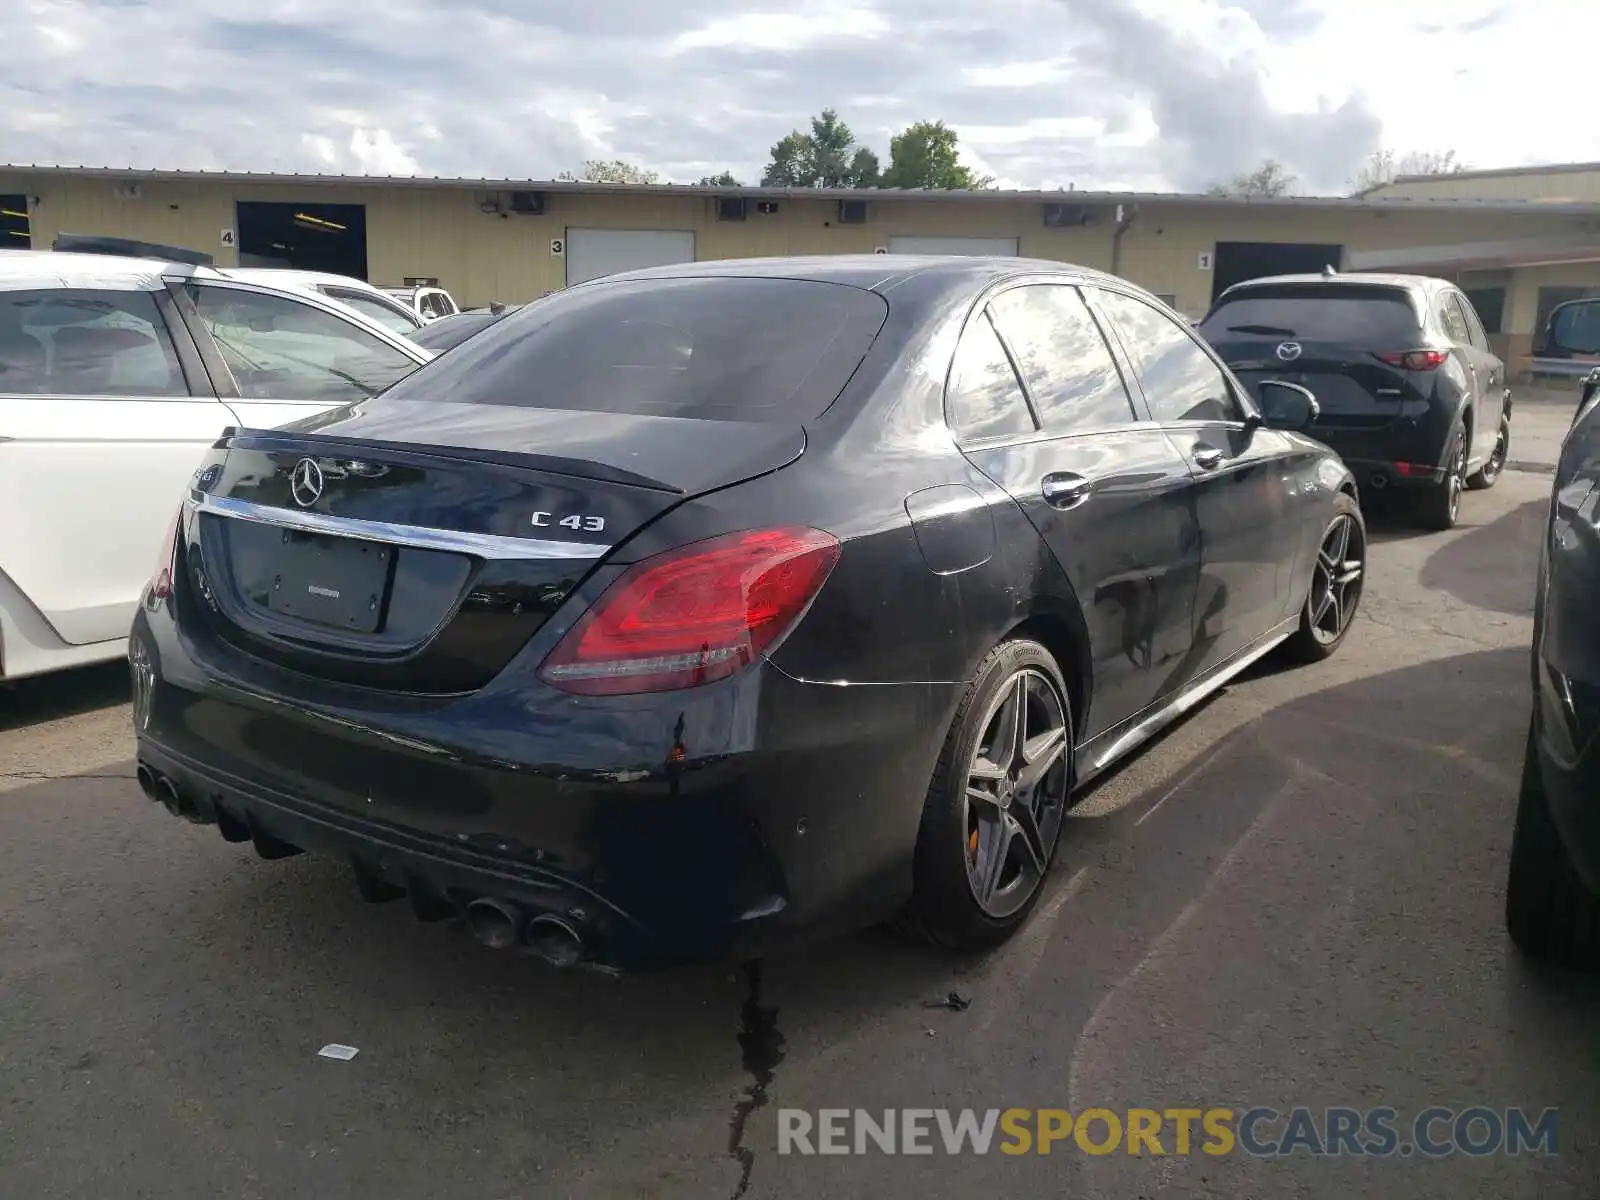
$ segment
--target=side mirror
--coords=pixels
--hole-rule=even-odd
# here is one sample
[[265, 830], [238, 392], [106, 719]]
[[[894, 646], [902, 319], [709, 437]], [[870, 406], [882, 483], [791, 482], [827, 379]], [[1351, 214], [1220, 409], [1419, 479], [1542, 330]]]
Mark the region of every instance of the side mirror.
[[1310, 427], [1320, 415], [1320, 408], [1312, 391], [1300, 385], [1281, 380], [1265, 380], [1258, 384], [1259, 403], [1263, 424], [1269, 428], [1293, 431], [1302, 431]]
[[1569, 301], [1556, 306], [1550, 316], [1546, 341], [1547, 348], [1571, 354], [1600, 354], [1600, 298]]

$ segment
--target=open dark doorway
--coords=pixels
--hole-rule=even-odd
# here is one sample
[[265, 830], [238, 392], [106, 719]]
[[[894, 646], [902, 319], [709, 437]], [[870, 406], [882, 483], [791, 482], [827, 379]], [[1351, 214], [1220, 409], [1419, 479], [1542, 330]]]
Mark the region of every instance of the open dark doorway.
[[1329, 244], [1217, 242], [1213, 267], [1213, 303], [1227, 287], [1253, 279], [1272, 275], [1321, 272], [1326, 266], [1341, 267], [1343, 245]]
[[298, 204], [241, 201], [236, 204], [240, 265], [275, 266], [336, 273], [365, 280], [367, 276], [367, 250], [364, 205]]
[[31, 234], [28, 201], [28, 196], [24, 194], [0, 194], [0, 249], [31, 249]]

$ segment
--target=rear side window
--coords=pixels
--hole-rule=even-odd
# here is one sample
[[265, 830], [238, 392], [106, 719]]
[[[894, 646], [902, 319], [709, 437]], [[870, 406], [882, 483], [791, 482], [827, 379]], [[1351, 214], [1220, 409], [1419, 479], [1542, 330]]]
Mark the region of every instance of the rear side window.
[[388, 400], [425, 400], [760, 423], [799, 423], [817, 418], [838, 396], [878, 335], [888, 311], [882, 296], [853, 286], [785, 279], [694, 277], [589, 284], [511, 313], [389, 390]]
[[0, 393], [146, 397], [189, 396], [189, 390], [166, 325], [151, 294], [141, 291], [44, 290], [0, 293]]
[[1211, 343], [1286, 339], [1351, 343], [1365, 347], [1413, 347], [1420, 332], [1416, 313], [1405, 293], [1393, 288], [1366, 288], [1347, 284], [1323, 287], [1252, 288], [1225, 299], [1204, 319], [1199, 330]]
[[980, 312], [968, 323], [954, 356], [946, 396], [947, 421], [960, 442], [1032, 434], [1036, 428], [1017, 376], [986, 312]]
[[1465, 319], [1455, 302], [1454, 297], [1447, 293], [1441, 296], [1437, 302], [1440, 320], [1447, 336], [1458, 345], [1466, 347], [1471, 342], [1470, 333]]
[[1125, 425], [1137, 419], [1116, 362], [1078, 289], [1057, 283], [1016, 287], [997, 296], [990, 306], [997, 326], [1011, 347], [1046, 430], [1072, 432]]
[[245, 398], [344, 404], [371, 397], [417, 368], [416, 361], [353, 322], [285, 296], [190, 282], [185, 288]]

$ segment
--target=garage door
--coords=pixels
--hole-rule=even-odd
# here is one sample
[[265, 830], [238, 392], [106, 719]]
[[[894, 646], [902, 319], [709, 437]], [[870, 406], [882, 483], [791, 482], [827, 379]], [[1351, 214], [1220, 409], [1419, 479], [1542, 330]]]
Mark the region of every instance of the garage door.
[[601, 229], [568, 228], [565, 252], [566, 282], [569, 286], [625, 271], [695, 261], [695, 241], [693, 231]]
[[890, 237], [888, 247], [890, 253], [901, 254], [986, 256], [1017, 256], [1019, 252], [1018, 238], [997, 238], [941, 236], [897, 235]]

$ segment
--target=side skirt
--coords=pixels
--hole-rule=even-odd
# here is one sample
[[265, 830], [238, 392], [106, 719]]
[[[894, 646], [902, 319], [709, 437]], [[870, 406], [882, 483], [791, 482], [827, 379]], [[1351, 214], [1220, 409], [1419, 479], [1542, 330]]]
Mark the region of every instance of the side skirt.
[[1076, 781], [1079, 787], [1090, 781], [1180, 719], [1238, 675], [1269, 653], [1294, 633], [1301, 620], [1297, 613], [1252, 644], [1196, 679], [1185, 688], [1118, 726], [1104, 732], [1078, 748], [1075, 755]]

